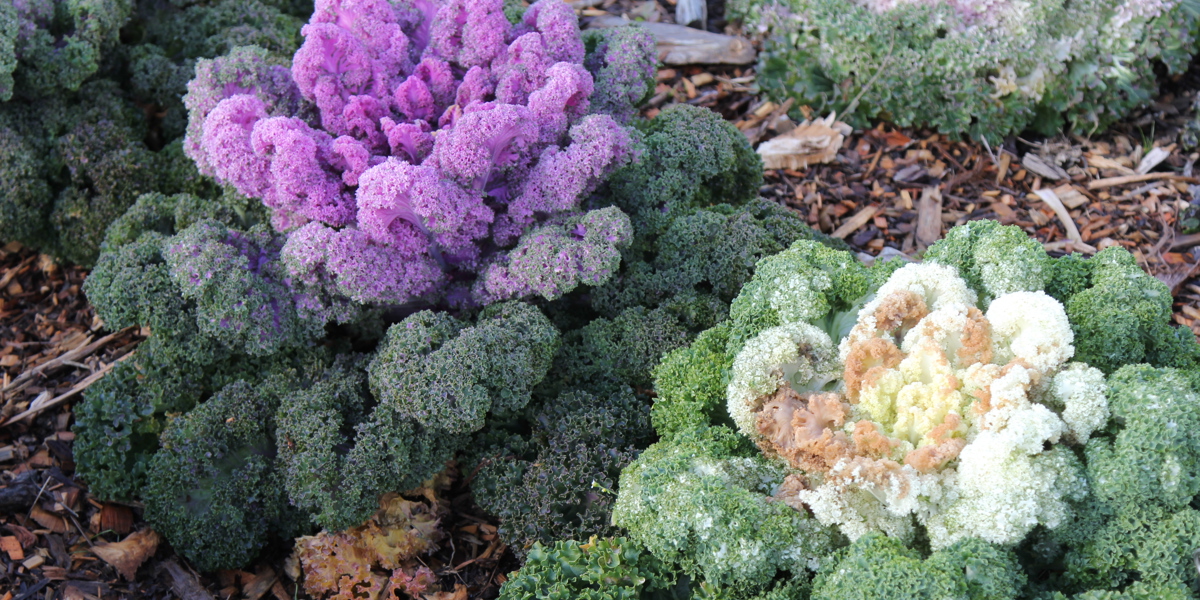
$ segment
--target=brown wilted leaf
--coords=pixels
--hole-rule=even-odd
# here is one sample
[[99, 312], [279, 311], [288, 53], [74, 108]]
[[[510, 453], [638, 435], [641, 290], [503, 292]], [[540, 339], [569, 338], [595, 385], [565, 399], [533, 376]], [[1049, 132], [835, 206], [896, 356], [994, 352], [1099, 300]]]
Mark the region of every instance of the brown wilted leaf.
[[98, 546], [92, 549], [94, 554], [115, 568], [128, 581], [134, 580], [137, 570], [143, 562], [153, 555], [160, 540], [160, 536], [152, 530], [147, 529], [133, 533], [120, 542]]
[[847, 125], [835, 120], [837, 114], [831, 114], [826, 118], [803, 122], [787, 133], [776, 137], [760, 145], [757, 150], [763, 161], [765, 170], [786, 169], [796, 170], [807, 168], [810, 164], [829, 163], [835, 158], [845, 139], [853, 130]]
[[4, 526], [16, 537], [23, 548], [28, 548], [37, 542], [37, 536], [24, 527], [13, 523], [9, 523]]

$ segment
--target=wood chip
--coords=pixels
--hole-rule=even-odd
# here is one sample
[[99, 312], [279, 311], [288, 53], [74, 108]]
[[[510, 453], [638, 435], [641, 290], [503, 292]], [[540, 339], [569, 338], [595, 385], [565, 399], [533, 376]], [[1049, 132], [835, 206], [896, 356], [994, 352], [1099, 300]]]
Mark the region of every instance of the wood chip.
[[0, 538], [0, 549], [7, 554], [10, 560], [15, 561], [21, 561], [25, 559], [25, 555], [22, 547], [16, 536], [4, 536]]
[[1090, 202], [1089, 198], [1081, 193], [1077, 188], [1069, 184], [1065, 184], [1054, 188], [1054, 191], [1065, 206], [1074, 209]]
[[918, 202], [918, 213], [916, 231], [916, 239], [921, 246], [927, 247], [935, 242], [941, 237], [942, 227], [942, 221], [941, 216], [943, 199], [939, 188], [930, 186], [923, 189], [922, 194]]
[[1139, 163], [1135, 172], [1138, 174], [1147, 174], [1171, 155], [1170, 149], [1159, 147], [1155, 147], [1146, 154]]
[[836, 114], [831, 114], [826, 118], [803, 122], [786, 134], [778, 136], [761, 144], [757, 151], [762, 158], [765, 169], [788, 169], [797, 170], [806, 168], [812, 164], [822, 164], [831, 162], [837, 155], [845, 139], [852, 131], [849, 126], [836, 120]]
[[836, 230], [831, 235], [837, 238], [843, 238], [856, 231], [870, 221], [878, 210], [878, 206], [874, 205], [870, 205], [856, 214], [846, 221]]
[[996, 186], [1001, 185], [1006, 177], [1007, 177], [1012, 156], [1010, 153], [1002, 151], [999, 161], [995, 183]]
[[46, 561], [45, 557], [40, 555], [36, 555], [25, 560], [22, 564], [25, 568], [31, 570], [42, 566]]
[[110, 530], [122, 536], [127, 534], [131, 531], [133, 523], [133, 515], [131, 509], [125, 506], [110, 503], [104, 505], [100, 512], [100, 527], [104, 530]]
[[212, 596], [200, 583], [196, 575], [186, 570], [173, 559], [168, 559], [162, 563], [171, 578], [172, 591], [182, 600], [213, 600]]
[[1071, 218], [1069, 213], [1065, 206], [1054, 190], [1048, 189], [1038, 189], [1033, 192], [1048, 205], [1050, 206], [1062, 223], [1069, 239], [1074, 242], [1077, 249], [1084, 250], [1088, 250], [1092, 253], [1096, 253], [1096, 249], [1084, 243], [1076, 225]]
[[68, 521], [63, 517], [49, 512], [34, 504], [29, 516], [41, 526], [55, 533], [65, 533], [71, 530]]
[[258, 600], [264, 596], [273, 586], [278, 580], [278, 578], [273, 570], [269, 567], [262, 565], [254, 575], [243, 576], [242, 595], [245, 600]]
[[466, 586], [460, 583], [456, 583], [455, 588], [453, 592], [437, 592], [430, 594], [426, 594], [422, 597], [426, 600], [467, 600], [468, 596], [468, 591]]
[[1089, 154], [1085, 157], [1088, 165], [1101, 169], [1114, 170], [1122, 173], [1125, 175], [1132, 175], [1136, 174], [1134, 170], [1127, 167], [1119, 162], [1103, 156]]
[[1064, 179], [1068, 178], [1068, 174], [1060, 167], [1047, 161], [1037, 154], [1031, 152], [1025, 154], [1022, 160], [1022, 166], [1035, 174], [1047, 179], [1056, 180]]

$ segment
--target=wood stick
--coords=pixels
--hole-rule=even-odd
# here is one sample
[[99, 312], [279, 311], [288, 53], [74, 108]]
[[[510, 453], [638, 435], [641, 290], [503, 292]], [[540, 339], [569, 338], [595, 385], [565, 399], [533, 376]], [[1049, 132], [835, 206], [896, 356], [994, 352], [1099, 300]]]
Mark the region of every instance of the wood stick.
[[863, 226], [875, 215], [878, 210], [878, 206], [871, 205], [856, 214], [846, 221], [836, 230], [831, 235], [837, 238], [844, 238]]
[[1184, 248], [1190, 248], [1200, 244], [1200, 232], [1188, 235], [1180, 236], [1174, 239], [1171, 244], [1171, 249], [1174, 250]]
[[1167, 179], [1195, 184], [1200, 183], [1200, 179], [1192, 177], [1187, 177], [1173, 173], [1150, 173], [1142, 175], [1135, 175], [1121, 176], [1095, 180], [1088, 183], [1088, 190], [1094, 190], [1114, 186], [1163, 179]]
[[37, 406], [33, 406], [3, 423], [5, 425], [22, 421], [37, 415], [47, 410], [58, 406], [78, 395], [104, 376], [117, 364], [133, 356], [135, 352], [131, 352], [104, 366], [78, 383], [66, 392]]
[[36, 259], [37, 255], [28, 257], [20, 263], [7, 271], [5, 273], [0, 279], [0, 290], [3, 290], [16, 276], [20, 271], [30, 264]]
[[14, 390], [19, 387], [23, 387], [36, 376], [47, 370], [57, 367], [71, 361], [86, 357], [119, 336], [136, 328], [129, 327], [110, 334], [94, 342], [86, 341], [83, 347], [73, 350], [24, 372], [2, 389], [0, 389], [0, 394], [5, 394]]
[[1084, 243], [1075, 223], [1074, 222], [1065, 206], [1055, 192], [1052, 189], [1045, 188], [1034, 190], [1034, 194], [1038, 196], [1044, 202], [1051, 207], [1064, 227], [1068, 237], [1073, 241], [1076, 248], [1085, 249], [1093, 253], [1097, 250], [1093, 247]]

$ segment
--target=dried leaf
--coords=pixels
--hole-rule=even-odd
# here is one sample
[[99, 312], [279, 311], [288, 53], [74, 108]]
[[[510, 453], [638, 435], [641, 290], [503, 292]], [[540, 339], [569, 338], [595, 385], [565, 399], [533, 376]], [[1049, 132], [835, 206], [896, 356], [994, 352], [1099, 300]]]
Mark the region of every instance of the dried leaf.
[[836, 114], [830, 114], [827, 118], [803, 122], [787, 133], [776, 137], [760, 145], [758, 151], [763, 161], [765, 169], [802, 169], [814, 164], [830, 163], [842, 147], [845, 137], [851, 133], [852, 129], [844, 123], [835, 121]]
[[137, 570], [156, 550], [161, 537], [152, 530], [148, 529], [132, 533], [120, 542], [98, 546], [92, 549], [94, 554], [115, 568], [126, 580], [131, 581], [135, 579]]
[[28, 548], [37, 542], [37, 536], [24, 527], [13, 523], [9, 523], [4, 526], [16, 537], [23, 548]]
[[889, 149], [904, 147], [912, 143], [912, 139], [898, 130], [894, 130], [883, 134], [882, 136]]

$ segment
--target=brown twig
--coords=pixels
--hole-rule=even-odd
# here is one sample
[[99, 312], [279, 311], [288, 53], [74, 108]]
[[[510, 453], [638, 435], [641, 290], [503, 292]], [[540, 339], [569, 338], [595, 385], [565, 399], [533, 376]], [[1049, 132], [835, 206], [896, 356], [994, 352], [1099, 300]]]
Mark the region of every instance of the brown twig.
[[20, 390], [32, 383], [33, 379], [46, 371], [87, 356], [104, 346], [116, 338], [126, 333], [134, 331], [137, 327], [129, 327], [113, 333], [93, 342], [88, 339], [83, 347], [73, 350], [24, 372], [6, 386], [0, 390], [0, 395], [6, 394]]
[[1160, 179], [1167, 179], [1189, 183], [1196, 184], [1200, 183], [1200, 179], [1193, 177], [1187, 177], [1173, 173], [1150, 173], [1142, 175], [1133, 175], [1114, 177], [1096, 180], [1089, 182], [1087, 186], [1089, 190], [1094, 190], [1114, 186]]
[[25, 411], [0, 424], [5, 425], [22, 421], [62, 404], [79, 394], [104, 376], [117, 364], [131, 357], [135, 354], [131, 352], [114, 361], [107, 364], [76, 384], [68, 391], [38, 406], [32, 406]]

